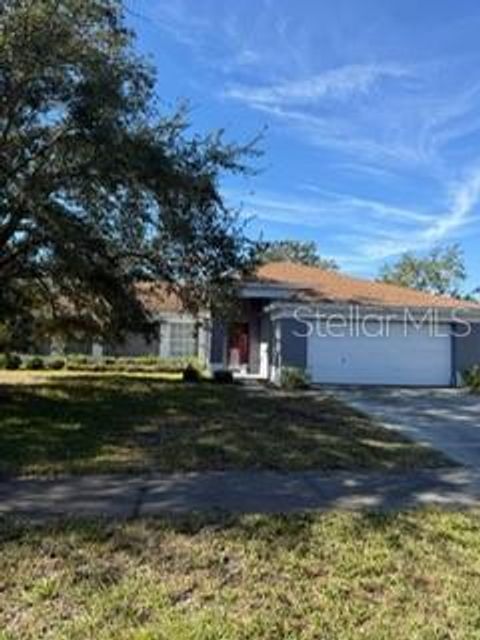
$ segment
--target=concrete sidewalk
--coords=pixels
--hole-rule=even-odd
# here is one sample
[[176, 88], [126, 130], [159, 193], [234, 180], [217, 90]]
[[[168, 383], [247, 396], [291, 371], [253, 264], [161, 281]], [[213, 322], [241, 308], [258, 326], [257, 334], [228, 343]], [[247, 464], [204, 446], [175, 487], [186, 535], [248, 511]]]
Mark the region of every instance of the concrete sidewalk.
[[308, 472], [283, 474], [271, 472], [219, 472], [140, 476], [91, 476], [28, 480], [16, 479], [0, 482], [0, 514], [43, 518], [60, 515], [80, 516], [99, 516], [124, 518], [145, 517], [171, 513], [185, 513], [193, 511], [222, 510], [240, 513], [265, 513], [292, 512], [304, 510], [349, 509], [371, 509], [388, 510], [425, 505], [444, 505], [454, 507], [480, 506], [480, 473], [463, 468], [414, 471], [404, 474], [339, 472], [335, 473]]

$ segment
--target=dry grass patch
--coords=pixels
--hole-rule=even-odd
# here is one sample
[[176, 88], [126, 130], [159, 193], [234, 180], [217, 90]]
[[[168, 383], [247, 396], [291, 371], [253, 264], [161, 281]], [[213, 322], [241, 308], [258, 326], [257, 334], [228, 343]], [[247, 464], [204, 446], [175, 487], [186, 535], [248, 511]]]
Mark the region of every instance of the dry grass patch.
[[35, 527], [4, 521], [0, 528], [0, 639], [111, 639], [218, 640], [290, 638], [312, 640], [320, 638], [420, 640], [479, 638], [478, 593], [480, 589], [480, 514], [423, 510], [395, 515], [349, 514], [228, 518], [191, 517], [183, 519], [106, 524], [100, 522], [66, 523]]

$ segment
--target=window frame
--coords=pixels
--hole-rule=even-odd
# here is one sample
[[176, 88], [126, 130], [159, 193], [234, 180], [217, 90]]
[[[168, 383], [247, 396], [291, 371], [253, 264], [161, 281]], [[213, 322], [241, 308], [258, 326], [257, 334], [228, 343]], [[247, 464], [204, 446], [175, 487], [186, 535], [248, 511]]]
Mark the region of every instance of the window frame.
[[[197, 322], [190, 320], [171, 320], [168, 324], [168, 349], [169, 357], [174, 358], [191, 358], [198, 357], [198, 331]], [[174, 336], [176, 329], [180, 332], [187, 330], [191, 330], [191, 335], [186, 335]]]

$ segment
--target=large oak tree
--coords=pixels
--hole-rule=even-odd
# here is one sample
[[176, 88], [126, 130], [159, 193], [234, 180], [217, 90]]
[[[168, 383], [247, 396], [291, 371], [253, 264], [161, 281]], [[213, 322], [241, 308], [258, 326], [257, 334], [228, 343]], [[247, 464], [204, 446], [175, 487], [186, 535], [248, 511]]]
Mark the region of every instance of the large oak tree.
[[192, 310], [219, 298], [237, 273], [249, 266], [249, 247], [235, 214], [225, 204], [218, 185], [222, 172], [244, 172], [246, 156], [256, 152], [251, 144], [243, 147], [224, 143], [221, 132], [203, 137], [190, 135], [185, 111], [180, 109], [172, 115], [164, 115], [155, 96], [156, 73], [134, 50], [134, 35], [126, 28], [120, 0], [0, 0], [0, 322], [17, 318], [33, 303], [49, 309], [49, 317], [80, 319], [101, 335], [142, 325], [146, 318], [133, 293], [137, 279], [161, 279], [177, 291]]

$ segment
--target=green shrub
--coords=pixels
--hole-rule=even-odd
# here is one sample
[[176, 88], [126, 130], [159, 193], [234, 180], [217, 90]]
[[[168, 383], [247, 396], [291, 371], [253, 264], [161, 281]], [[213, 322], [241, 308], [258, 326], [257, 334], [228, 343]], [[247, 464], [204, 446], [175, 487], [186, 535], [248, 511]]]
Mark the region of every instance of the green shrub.
[[202, 378], [202, 374], [196, 367], [190, 364], [183, 370], [182, 376], [183, 382], [188, 383], [197, 383], [201, 382]]
[[144, 357], [120, 357], [116, 358], [114, 363], [108, 365], [109, 370], [121, 371], [144, 372], [178, 373], [182, 373], [186, 368], [190, 366], [200, 372], [205, 369], [197, 358], [163, 358], [152, 356], [146, 356]]
[[0, 354], [0, 369], [12, 370], [16, 370], [20, 368], [22, 362], [20, 357], [15, 354], [6, 353], [4, 354]]
[[107, 366], [101, 361], [97, 361], [99, 362], [92, 363], [90, 366], [89, 370], [95, 372], [104, 372], [109, 370]]
[[280, 385], [283, 389], [290, 390], [305, 389], [309, 387], [310, 381], [306, 372], [302, 369], [294, 367], [285, 367], [281, 369]]
[[62, 358], [51, 358], [51, 359], [47, 361], [46, 365], [48, 369], [55, 370], [62, 370], [65, 366], [65, 360]]
[[73, 355], [66, 358], [66, 366], [68, 370], [83, 371], [137, 372], [144, 373], [154, 372], [167, 373], [182, 373], [190, 365], [200, 373], [205, 369], [199, 359], [193, 358], [162, 358], [153, 356], [137, 357], [119, 357], [107, 356], [103, 358], [97, 358], [81, 355]]
[[222, 384], [234, 384], [234, 377], [232, 372], [228, 370], [218, 370], [213, 372], [213, 379], [215, 383]]
[[24, 363], [24, 368], [28, 370], [41, 370], [45, 368], [45, 363], [43, 358], [39, 356], [33, 356], [28, 358], [27, 358], [25, 362]]
[[21, 367], [22, 361], [21, 357], [19, 355], [15, 354], [9, 354], [6, 368], [10, 370], [17, 370]]
[[476, 365], [464, 373], [464, 379], [466, 384], [475, 392], [480, 392], [480, 365]]
[[87, 356], [83, 355], [68, 355], [65, 362], [67, 370], [71, 370], [76, 371], [88, 370], [92, 363], [93, 359]]
[[135, 357], [129, 358], [130, 362], [133, 362], [139, 365], [146, 366], [156, 366], [161, 359], [157, 356], [139, 356]]

